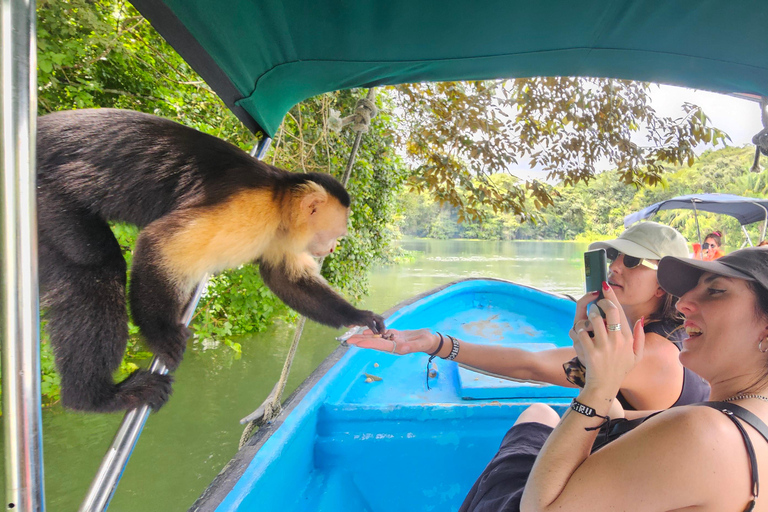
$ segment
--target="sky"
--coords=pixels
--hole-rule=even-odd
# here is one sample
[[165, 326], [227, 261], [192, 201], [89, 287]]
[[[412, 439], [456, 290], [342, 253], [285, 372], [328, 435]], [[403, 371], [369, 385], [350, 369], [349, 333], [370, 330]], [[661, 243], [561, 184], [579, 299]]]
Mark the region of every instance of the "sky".
[[751, 142], [752, 137], [763, 128], [760, 116], [760, 108], [757, 102], [742, 99], [727, 95], [672, 86], [661, 85], [652, 87], [650, 92], [653, 107], [662, 115], [682, 115], [681, 105], [685, 102], [693, 103], [701, 107], [709, 117], [713, 125], [728, 133], [732, 140], [728, 145], [741, 146]]
[[[659, 114], [676, 118], [683, 115], [682, 104], [686, 102], [700, 106], [709, 118], [712, 125], [726, 132], [731, 137], [730, 146], [742, 146], [746, 144], [751, 144], [751, 138], [763, 128], [760, 116], [760, 108], [757, 102], [742, 99], [727, 95], [666, 85], [653, 85], [650, 90], [651, 104]], [[509, 169], [512, 174], [524, 180], [535, 179], [545, 179], [546, 175], [543, 171], [530, 168], [521, 161], [521, 166]], [[701, 145], [696, 152], [700, 154], [707, 149], [711, 149], [712, 145]]]

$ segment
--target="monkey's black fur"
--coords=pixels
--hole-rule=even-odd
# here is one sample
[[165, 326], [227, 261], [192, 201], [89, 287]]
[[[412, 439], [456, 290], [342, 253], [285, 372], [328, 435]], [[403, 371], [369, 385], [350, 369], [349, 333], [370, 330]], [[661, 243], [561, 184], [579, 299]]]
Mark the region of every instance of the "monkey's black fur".
[[[270, 189], [277, 198], [309, 180], [319, 184], [347, 208], [351, 199], [341, 184], [329, 175], [316, 173], [292, 173], [267, 165], [226, 142], [171, 121], [142, 113], [109, 109], [58, 112], [39, 118], [37, 135], [39, 254], [41, 294], [61, 381], [63, 405], [73, 409], [107, 412], [148, 404], [157, 410], [171, 393], [171, 378], [139, 370], [117, 385], [111, 376], [122, 360], [127, 339], [126, 286], [126, 265], [107, 221], [121, 221], [152, 228], [141, 233], [135, 250], [130, 291], [131, 312], [151, 350], [172, 370], [179, 365], [189, 332], [179, 319], [192, 294], [178, 292], [158, 262], [158, 250], [166, 236], [202, 207], [224, 204], [233, 194], [246, 189]], [[352, 307], [317, 276], [292, 279], [282, 267], [262, 263], [261, 271], [268, 286], [290, 306], [311, 319], [332, 326], [367, 325], [377, 330], [384, 326], [380, 316]]]

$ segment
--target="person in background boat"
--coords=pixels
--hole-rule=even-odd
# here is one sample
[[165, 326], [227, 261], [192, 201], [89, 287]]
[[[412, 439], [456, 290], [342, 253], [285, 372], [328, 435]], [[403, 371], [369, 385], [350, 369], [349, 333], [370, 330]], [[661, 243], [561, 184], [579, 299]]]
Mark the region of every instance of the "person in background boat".
[[548, 512], [558, 510], [612, 511], [616, 510], [649, 511], [695, 510], [725, 512], [768, 511], [768, 502], [757, 502], [759, 484], [768, 485], [765, 469], [758, 475], [758, 465], [768, 463], [768, 372], [768, 248], [756, 247], [738, 250], [712, 263], [688, 258], [665, 257], [659, 262], [658, 281], [667, 292], [680, 297], [676, 307], [685, 317], [684, 326], [690, 337], [684, 341], [679, 360], [711, 383], [712, 402], [675, 408], [652, 415], [617, 440], [596, 449], [597, 427], [606, 420], [618, 389], [643, 356], [644, 338], [642, 319], [632, 325], [618, 306], [617, 294], [609, 287], [599, 305], [606, 314], [604, 322], [594, 307], [590, 312], [593, 333], [589, 333], [583, 320], [574, 326], [575, 350], [588, 369], [585, 386], [561, 419], [550, 407], [539, 403], [523, 412], [505, 437], [500, 448], [466, 498], [459, 512]]
[[[644, 358], [625, 379], [618, 394], [619, 402], [627, 411], [644, 411], [665, 409], [674, 406], [705, 400], [710, 392], [706, 382], [689, 370], [684, 369], [678, 358], [681, 340], [686, 336], [674, 306], [676, 300], [659, 287], [656, 277], [656, 263], [664, 256], [688, 257], [686, 238], [673, 228], [653, 222], [642, 222], [629, 227], [617, 239], [590, 244], [590, 249], [605, 248], [610, 262], [608, 279], [627, 317], [633, 322], [645, 317], [646, 346]], [[389, 330], [387, 334], [391, 339], [376, 337], [370, 331], [350, 337], [348, 344], [390, 352], [394, 349], [397, 354], [421, 352], [455, 360], [460, 363], [483, 371], [521, 380], [542, 382], [571, 387], [575, 385], [567, 379], [563, 365], [577, 355], [572, 347], [530, 352], [516, 348], [478, 344], [457, 340], [457, 354], [452, 354], [453, 342], [444, 333], [440, 335], [427, 329], [405, 331]], [[587, 294], [578, 301], [575, 322], [587, 320], [587, 305], [595, 300], [595, 295]], [[647, 413], [627, 413], [632, 417], [643, 416]]]
[[720, 231], [715, 231], [705, 236], [705, 241], [702, 246], [703, 261], [712, 261], [725, 255], [725, 253], [722, 249], [722, 240], [723, 236]]

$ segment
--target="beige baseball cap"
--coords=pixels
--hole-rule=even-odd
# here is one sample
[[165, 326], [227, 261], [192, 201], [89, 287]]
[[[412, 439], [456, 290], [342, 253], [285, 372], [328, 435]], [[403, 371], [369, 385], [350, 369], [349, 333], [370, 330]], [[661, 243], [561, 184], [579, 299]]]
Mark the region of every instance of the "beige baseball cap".
[[670, 256], [685, 258], [689, 256], [687, 241], [678, 231], [669, 226], [650, 221], [633, 224], [623, 232], [617, 239], [590, 243], [589, 250], [613, 248], [626, 255], [641, 258], [659, 260], [663, 257]]

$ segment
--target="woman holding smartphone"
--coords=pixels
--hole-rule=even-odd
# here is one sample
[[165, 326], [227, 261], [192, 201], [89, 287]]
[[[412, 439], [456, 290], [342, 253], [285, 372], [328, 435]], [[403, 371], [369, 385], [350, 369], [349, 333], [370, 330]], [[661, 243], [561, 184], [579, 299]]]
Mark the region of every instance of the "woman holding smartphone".
[[[590, 244], [590, 249], [605, 248], [610, 263], [607, 282], [612, 288], [627, 318], [632, 325], [643, 317], [645, 321], [646, 342], [644, 359], [627, 375], [617, 397], [626, 410], [656, 410], [706, 400], [710, 388], [700, 377], [682, 367], [678, 359], [679, 344], [686, 336], [675, 308], [675, 300], [659, 286], [656, 277], [657, 262], [664, 256], [688, 257], [687, 243], [683, 236], [671, 227], [652, 222], [645, 222], [629, 227], [617, 239]], [[392, 351], [392, 339], [396, 342], [395, 353], [400, 355], [419, 352], [454, 360], [467, 366], [516, 379], [541, 382], [574, 387], [579, 381], [569, 382], [563, 365], [577, 356], [572, 347], [533, 352], [512, 348], [469, 343], [459, 340], [454, 342], [444, 335], [440, 346], [441, 335], [428, 329], [401, 331], [390, 329], [387, 333], [388, 339], [374, 336], [370, 331], [350, 337], [349, 344], [388, 352]], [[598, 297], [595, 293], [586, 295], [577, 302], [576, 322], [588, 321], [587, 306]], [[557, 415], [541, 408], [544, 417], [536, 420], [550, 424], [557, 423]], [[533, 408], [532, 415], [540, 408]]]

